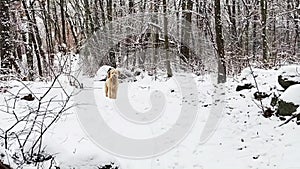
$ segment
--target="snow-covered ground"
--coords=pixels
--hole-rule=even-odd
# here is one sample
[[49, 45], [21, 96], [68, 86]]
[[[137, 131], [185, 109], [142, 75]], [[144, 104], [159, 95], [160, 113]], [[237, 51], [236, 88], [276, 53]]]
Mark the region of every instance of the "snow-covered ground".
[[[300, 147], [300, 131], [296, 123], [291, 122], [278, 128], [284, 121], [275, 116], [268, 118], [263, 117], [260, 107], [260, 102], [254, 99], [253, 93], [258, 90], [254, 88], [237, 92], [235, 87], [240, 84], [251, 83], [255, 85], [250, 69], [245, 69], [238, 77], [228, 78], [225, 87], [216, 86], [213, 76], [192, 76], [197, 88], [196, 100], [185, 99], [180, 86], [180, 82], [174, 78], [168, 79], [160, 77], [158, 81], [154, 81], [153, 77], [143, 74], [144, 77], [137, 77], [137, 82], [128, 82], [128, 96], [129, 102], [134, 109], [146, 113], [151, 107], [150, 97], [152, 92], [161, 91], [165, 99], [164, 110], [157, 118], [146, 124], [139, 124], [124, 118], [124, 114], [116, 108], [115, 102], [105, 97], [104, 92], [104, 81], [99, 81], [102, 77], [92, 78], [93, 84], [84, 90], [89, 90], [94, 94], [91, 100], [95, 101], [99, 114], [113, 131], [129, 138], [142, 139], [149, 139], [163, 134], [173, 127], [179, 117], [181, 108], [186, 101], [191, 106], [196, 106], [198, 112], [191, 129], [180, 143], [168, 151], [150, 158], [134, 159], [121, 157], [101, 148], [86, 129], [77, 113], [78, 109], [84, 109], [84, 105], [77, 106], [67, 111], [56, 124], [51, 127], [44, 138], [45, 151], [56, 157], [56, 164], [63, 168], [87, 169], [113, 162], [122, 169], [229, 169], [233, 168], [284, 169], [293, 169], [300, 168], [297, 151]], [[254, 74], [258, 83], [259, 91], [278, 94], [280, 87], [277, 83], [277, 76], [283, 70], [268, 70], [254, 69]], [[215, 101], [224, 103], [222, 111], [217, 112], [221, 117], [212, 133], [205, 141], [201, 139], [211, 112], [215, 105]], [[42, 89], [49, 83], [35, 82], [31, 90], [37, 93], [43, 93]], [[0, 128], [7, 128], [9, 121], [1, 111]], [[7, 90], [12, 93], [16, 93], [19, 88], [11, 84], [15, 83], [7, 83], [13, 87]], [[4, 98], [11, 94], [7, 93], [0, 93], [0, 102], [4, 104]], [[263, 105], [270, 106], [271, 97], [262, 100]], [[290, 93], [298, 100], [300, 95], [294, 92]], [[182, 77], [191, 77], [187, 74], [178, 74]], [[62, 94], [55, 92], [51, 96]], [[136, 147], [128, 147], [134, 151]], [[218, 93], [217, 90], [222, 90], [222, 94]], [[192, 113], [186, 110], [184, 114]], [[68, 86], [67, 81], [63, 84]], [[104, 134], [99, 131], [99, 135]]]

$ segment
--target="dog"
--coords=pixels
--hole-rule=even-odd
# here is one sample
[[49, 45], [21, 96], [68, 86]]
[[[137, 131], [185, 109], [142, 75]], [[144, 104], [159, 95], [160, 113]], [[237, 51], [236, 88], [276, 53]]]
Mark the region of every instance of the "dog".
[[105, 83], [105, 93], [106, 97], [107, 97], [111, 99], [116, 99], [117, 96], [118, 84], [119, 86], [118, 77], [120, 73], [118, 70], [112, 68], [111, 67], [108, 71], [107, 79]]

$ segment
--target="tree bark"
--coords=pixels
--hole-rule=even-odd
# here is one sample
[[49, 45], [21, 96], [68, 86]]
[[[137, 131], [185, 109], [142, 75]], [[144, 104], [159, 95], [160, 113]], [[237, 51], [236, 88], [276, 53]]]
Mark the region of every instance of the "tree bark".
[[268, 49], [267, 42], [267, 23], [266, 25], [267, 17], [267, 0], [260, 0], [261, 12], [262, 31], [262, 49], [263, 61], [266, 62], [267, 62], [268, 56], [267, 56], [268, 54], [267, 49], [268, 51], [267, 47]]
[[218, 83], [225, 83], [226, 81], [226, 70], [225, 59], [224, 42], [222, 32], [221, 12], [221, 5], [219, 0], [215, 0], [215, 28], [216, 40], [218, 59]]
[[164, 43], [165, 47], [166, 59], [165, 65], [166, 63], [167, 75], [168, 77], [172, 77], [173, 76], [170, 63], [169, 52], [169, 45], [168, 30], [168, 26], [167, 9], [167, 0], [163, 0], [163, 6], [164, 22], [164, 37], [165, 41]]
[[134, 7], [133, 9], [134, 4], [134, 0], [129, 0], [129, 14], [135, 13], [134, 12]]
[[10, 1], [8, 0], [1, 0], [0, 3], [0, 26], [0, 46], [1, 64], [1, 68], [12, 68], [12, 66], [10, 62], [10, 58], [12, 57], [12, 53], [11, 34], [11, 29], [9, 5]]
[[259, 20], [259, 16], [260, 15], [256, 14], [256, 11], [258, 14], [258, 7], [257, 7], [259, 4], [258, 0], [254, 0], [255, 2], [254, 9], [255, 13], [253, 18], [254, 22], [253, 20], [253, 33], [252, 31], [253, 35], [251, 36], [253, 36], [253, 40], [252, 53], [254, 57], [252, 58], [255, 58], [257, 53], [259, 42], [258, 43], [257, 32], [257, 23]]
[[65, 8], [64, 10], [65, 4], [65, 0], [60, 0], [61, 17], [61, 23], [62, 27], [61, 25], [62, 33], [62, 41], [66, 46], [67, 44], [66, 32], [66, 28], [65, 13]]
[[113, 7], [112, 0], [107, 0], [107, 18], [109, 23], [108, 24], [108, 32], [109, 40], [108, 40], [110, 45], [109, 54], [109, 58], [110, 66], [114, 67], [118, 66], [116, 64], [116, 60], [115, 55], [116, 55], [113, 47], [112, 34], [112, 28], [113, 12]]
[[[298, 8], [295, 12], [295, 20], [294, 18], [295, 26], [295, 33], [296, 35], [294, 41], [294, 50], [293, 54], [296, 55], [296, 54], [300, 55], [300, 36], [299, 38], [300, 34], [299, 36], [300, 32], [300, 25], [299, 27], [300, 20], [299, 22], [300, 18], [300, 9]], [[299, 7], [300, 5], [300, 0], [297, 0], [296, 2], [296, 6]]]

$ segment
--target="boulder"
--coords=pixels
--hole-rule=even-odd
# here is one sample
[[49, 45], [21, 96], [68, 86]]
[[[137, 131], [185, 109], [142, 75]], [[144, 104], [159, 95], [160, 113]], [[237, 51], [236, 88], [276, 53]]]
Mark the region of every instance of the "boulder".
[[288, 80], [291, 78], [287, 77], [283, 77], [282, 75], [279, 75], [278, 78], [278, 82], [282, 88], [283, 87], [286, 91], [287, 88], [291, 86], [296, 84], [300, 84], [300, 82], [291, 80]]
[[241, 91], [241, 90], [254, 88], [254, 86], [250, 83], [246, 83], [248, 84], [239, 85], [236, 87], [236, 91]]
[[278, 107], [277, 114], [283, 116], [290, 116], [294, 114], [296, 112], [300, 113], [300, 109], [298, 109], [300, 105], [300, 93], [299, 95], [300, 89], [300, 84], [295, 84], [297, 85], [290, 86], [279, 98], [278, 103]]
[[94, 78], [95, 81], [105, 81], [107, 77], [107, 73], [109, 69], [113, 68], [113, 67], [105, 65], [103, 66], [101, 66], [98, 70], [96, 76]]
[[296, 65], [292, 65], [290, 66], [284, 66], [279, 69], [278, 82], [281, 87], [285, 90], [289, 87], [296, 84], [300, 84], [300, 66]]
[[131, 71], [128, 70], [123, 68], [118, 68], [120, 69], [116, 69], [120, 71], [120, 73], [119, 78], [121, 82], [133, 82], [137, 81], [136, 77], [134, 75]]
[[292, 102], [288, 102], [281, 100], [279, 100], [278, 105], [278, 107], [277, 114], [281, 116], [289, 116], [293, 115], [293, 112], [294, 114], [297, 110], [299, 106], [300, 105], [297, 105]]

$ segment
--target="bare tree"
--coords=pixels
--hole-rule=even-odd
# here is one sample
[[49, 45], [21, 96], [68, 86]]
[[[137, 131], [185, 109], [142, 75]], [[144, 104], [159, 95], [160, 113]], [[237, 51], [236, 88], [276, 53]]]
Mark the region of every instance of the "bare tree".
[[10, 36], [11, 34], [10, 13], [9, 9], [10, 5], [10, 1], [8, 0], [1, 0], [0, 3], [0, 23], [1, 21], [0, 28], [0, 48], [1, 64], [1, 68], [12, 68], [12, 66], [10, 62], [10, 60], [12, 57], [12, 40]]
[[262, 30], [262, 35], [261, 33], [262, 41], [262, 51], [263, 61], [266, 62], [268, 58], [268, 52], [267, 35], [267, 0], [260, 0], [261, 14]]
[[226, 82], [226, 71], [225, 58], [224, 43], [222, 31], [221, 11], [221, 5], [219, 0], [215, 0], [215, 6], [214, 11], [215, 9], [215, 32], [217, 49], [218, 59], [218, 81], [219, 83], [223, 83]]
[[167, 9], [167, 0], [163, 0], [163, 5], [164, 21], [164, 35], [165, 43], [164, 41], [165, 48], [166, 52], [165, 50], [166, 56], [166, 63], [167, 75], [168, 77], [172, 77], [173, 76], [171, 67], [170, 63], [169, 52], [169, 43], [168, 26]]

